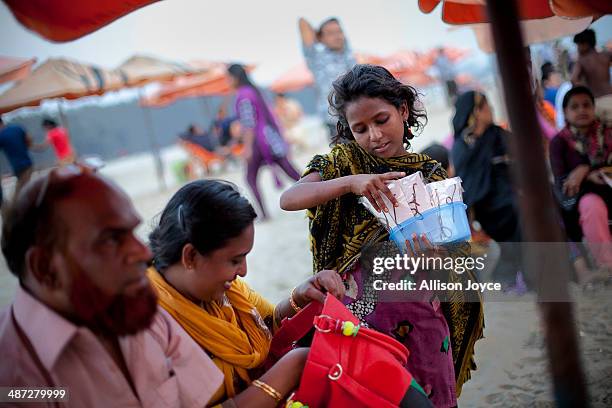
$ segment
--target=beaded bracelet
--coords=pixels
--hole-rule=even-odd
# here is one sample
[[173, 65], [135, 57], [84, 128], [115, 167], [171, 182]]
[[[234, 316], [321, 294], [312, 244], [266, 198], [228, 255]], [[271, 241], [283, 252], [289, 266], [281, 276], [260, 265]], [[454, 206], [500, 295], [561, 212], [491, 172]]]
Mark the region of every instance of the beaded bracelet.
[[294, 287], [291, 292], [289, 300], [291, 306], [296, 313], [298, 313], [302, 308], [298, 306], [294, 300], [294, 293], [296, 289], [295, 287]]
[[269, 385], [259, 380], [254, 380], [251, 384], [264, 392], [272, 398], [277, 402], [279, 402], [282, 400], [282, 396], [279, 392]]

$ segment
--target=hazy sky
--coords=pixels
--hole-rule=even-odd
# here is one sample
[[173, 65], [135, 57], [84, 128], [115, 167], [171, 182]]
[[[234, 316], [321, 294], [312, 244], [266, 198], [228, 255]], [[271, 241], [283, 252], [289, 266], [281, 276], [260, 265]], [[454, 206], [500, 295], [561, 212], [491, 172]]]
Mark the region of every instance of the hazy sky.
[[386, 54], [402, 49], [426, 49], [444, 44], [466, 47], [476, 47], [474, 36], [470, 29], [461, 29], [450, 32], [437, 13], [426, 15], [418, 11], [417, 0], [362, 0], [252, 1], [165, 0], [148, 6], [128, 15], [93, 33], [78, 40], [62, 44], [51, 43], [24, 29], [16, 22], [4, 4], [0, 1], [0, 55], [27, 57], [35, 56], [41, 60], [51, 57], [65, 56], [107, 67], [115, 66], [137, 52], [183, 61], [198, 59], [242, 61], [259, 64], [255, 79], [267, 82], [302, 60], [297, 22], [301, 15], [316, 25], [329, 16], [339, 16], [354, 50], [378, 54]]
[[[36, 57], [41, 61], [47, 58], [63, 56], [112, 68], [136, 53], [147, 54], [182, 61], [202, 59], [256, 63], [255, 79], [267, 83], [302, 60], [297, 21], [302, 15], [316, 25], [328, 16], [336, 16], [340, 18], [354, 50], [383, 55], [402, 49], [424, 50], [444, 44], [477, 49], [475, 37], [469, 28], [453, 28], [441, 22], [439, 11], [427, 15], [418, 11], [417, 0], [326, 0], [286, 1], [275, 0], [255, 1], [163, 0], [132, 13], [91, 34], [73, 42], [58, 44], [49, 42], [26, 30], [16, 22], [4, 4], [0, 1], [0, 55], [23, 57]], [[598, 23], [598, 34], [611, 39], [612, 17], [607, 16]]]

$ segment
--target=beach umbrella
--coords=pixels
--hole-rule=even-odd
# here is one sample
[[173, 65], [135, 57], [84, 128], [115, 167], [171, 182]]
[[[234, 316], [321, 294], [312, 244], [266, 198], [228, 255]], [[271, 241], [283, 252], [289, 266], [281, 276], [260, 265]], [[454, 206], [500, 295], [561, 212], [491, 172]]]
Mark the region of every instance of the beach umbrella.
[[296, 92], [314, 84], [314, 78], [311, 72], [308, 68], [305, 63], [293, 67], [274, 80], [269, 87], [273, 92], [277, 93]]
[[[573, 19], [587, 17], [597, 17], [612, 12], [612, 3], [608, 0], [516, 0], [519, 20], [538, 20], [556, 17]], [[485, 0], [418, 0], [420, 10], [425, 13], [430, 13], [442, 3], [442, 20], [449, 24], [465, 24], [486, 23], [492, 21], [487, 12]]]
[[[215, 62], [207, 63], [209, 68], [207, 72], [186, 77], [177, 78], [174, 80], [163, 83], [158, 90], [147, 96], [142, 98], [140, 102], [142, 106], [157, 107], [166, 106], [180, 99], [187, 98], [211, 96], [227, 95], [233, 92], [227, 72], [227, 64]], [[245, 68], [247, 72], [252, 72], [256, 66], [248, 64]], [[202, 67], [203, 62], [189, 64], [198, 67]]]
[[6, 57], [4, 56], [0, 56], [0, 84], [5, 82], [14, 81], [22, 79], [30, 74], [32, 65], [36, 62], [36, 58], [27, 59]]
[[[136, 55], [131, 57], [119, 66], [117, 69], [121, 74], [127, 87], [140, 87], [139, 92], [139, 101], [143, 98], [143, 93], [142, 86], [154, 82], [161, 82], [170, 81], [176, 78], [182, 78], [205, 70], [191, 65], [165, 60], [150, 56]], [[151, 147], [155, 163], [156, 170], [161, 189], [165, 189], [165, 181], [163, 161], [162, 162], [159, 142], [155, 130], [151, 113], [147, 107], [150, 105], [140, 104], [142, 110], [144, 123]]]
[[77, 99], [85, 96], [98, 95], [124, 87], [123, 77], [117, 70], [108, 70], [92, 65], [80, 63], [72, 60], [60, 58], [61, 59], [50, 59], [34, 69], [30, 75], [17, 82], [10, 88], [0, 95], [0, 113], [5, 113], [25, 106], [39, 106], [43, 100], [56, 98], [71, 99]]
[[51, 41], [62, 42], [74, 40], [99, 29], [104, 26], [121, 17], [158, 0], [115, 0], [93, 1], [71, 0], [56, 0], [52, 1], [46, 0], [3, 0], [18, 21], [28, 29]]
[[169, 105], [180, 99], [186, 98], [230, 94], [232, 90], [224, 69], [215, 69], [208, 72], [187, 77], [181, 77], [174, 80], [166, 82], [160, 85], [159, 89], [140, 99], [141, 106], [152, 107], [161, 107]]
[[[525, 20], [520, 22], [521, 29], [525, 44], [534, 44], [549, 41], [556, 39], [585, 30], [593, 22], [593, 18], [589, 17], [572, 19], [556, 17], [552, 17], [539, 20]], [[479, 48], [483, 51], [489, 53], [495, 52], [489, 24], [484, 23], [480, 24], [469, 25], [474, 32]]]
[[132, 87], [141, 86], [153, 82], [168, 81], [178, 77], [188, 76], [203, 71], [204, 69], [181, 63], [165, 60], [150, 56], [136, 55], [131, 57], [119, 66], [117, 68], [124, 77], [125, 85]]
[[530, 81], [520, 21], [560, 17], [567, 18], [594, 18], [612, 11], [612, 3], [608, 0], [486, 0], [454, 0], [449, 1], [429, 0], [419, 0], [420, 9], [428, 14], [442, 2], [442, 20], [451, 24], [489, 23], [503, 85], [506, 104], [513, 133], [511, 141], [515, 159], [516, 177], [512, 179], [521, 193], [518, 199], [524, 240], [533, 244], [526, 247], [526, 272], [534, 279], [539, 302], [539, 309], [543, 320], [555, 398], [558, 406], [566, 407], [579, 406], [588, 406], [588, 397], [585, 385], [585, 379], [578, 352], [578, 343], [574, 323], [572, 306], [569, 302], [568, 284], [571, 271], [566, 252], [560, 246], [548, 246], [547, 251], [532, 243], [564, 243], [565, 239], [558, 222], [556, 207], [548, 177], [541, 131], [538, 124], [530, 86]]
[[[612, 12], [612, 1], [606, 0], [517, 0], [521, 28], [524, 44], [533, 44], [548, 41], [579, 32], [587, 28], [596, 19], [602, 15]], [[419, 0], [419, 8], [426, 13], [432, 12], [442, 2], [442, 20], [449, 24], [468, 24], [475, 34], [479, 46], [483, 51], [491, 53], [494, 49], [489, 25], [484, 0]]]

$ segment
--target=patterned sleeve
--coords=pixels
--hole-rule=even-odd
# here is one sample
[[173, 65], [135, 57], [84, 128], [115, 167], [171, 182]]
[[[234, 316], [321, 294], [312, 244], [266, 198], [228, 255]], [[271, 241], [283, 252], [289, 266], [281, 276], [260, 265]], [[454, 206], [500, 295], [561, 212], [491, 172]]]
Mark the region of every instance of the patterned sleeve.
[[315, 155], [307, 165], [302, 177], [314, 172], [318, 172], [322, 180], [328, 180], [338, 177], [336, 176], [335, 161], [332, 154], [328, 154], [320, 155]]
[[237, 106], [237, 110], [238, 116], [241, 126], [247, 129], [255, 129], [256, 123], [255, 108], [253, 104], [248, 98], [243, 98], [238, 101]]

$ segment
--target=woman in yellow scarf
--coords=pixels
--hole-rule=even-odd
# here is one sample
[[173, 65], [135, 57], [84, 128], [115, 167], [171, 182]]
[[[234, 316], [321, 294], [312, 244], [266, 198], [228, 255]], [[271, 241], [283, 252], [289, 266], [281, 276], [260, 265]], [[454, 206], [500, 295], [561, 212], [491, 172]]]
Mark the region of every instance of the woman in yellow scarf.
[[299, 349], [289, 353], [264, 374], [260, 367], [268, 355], [272, 332], [282, 319], [291, 316], [312, 300], [323, 300], [325, 291], [341, 298], [344, 292], [344, 286], [335, 271], [323, 271], [295, 288], [289, 297], [275, 307], [255, 292], [242, 279], [247, 273], [246, 257], [253, 247], [255, 213], [251, 205], [230, 183], [211, 180], [200, 180], [185, 185], [171, 199], [162, 213], [159, 224], [150, 235], [150, 245], [154, 255], [153, 267], [147, 272], [158, 293], [160, 305], [171, 314], [186, 331], [210, 356], [225, 375], [224, 383], [211, 400], [211, 405], [222, 403], [223, 406], [248, 405], [263, 407], [273, 407], [293, 389], [297, 387], [307, 354], [307, 349]]

